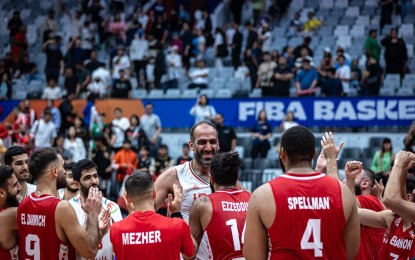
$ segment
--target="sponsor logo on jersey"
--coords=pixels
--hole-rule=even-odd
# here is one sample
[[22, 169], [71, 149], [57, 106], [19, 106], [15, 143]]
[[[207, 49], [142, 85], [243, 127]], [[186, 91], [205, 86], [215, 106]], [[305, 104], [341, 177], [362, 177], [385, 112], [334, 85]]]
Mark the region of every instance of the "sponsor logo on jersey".
[[291, 210], [301, 209], [304, 210], [325, 210], [330, 209], [330, 205], [329, 201], [330, 201], [329, 197], [288, 197], [288, 208]]
[[397, 236], [393, 236], [390, 241], [390, 245], [391, 245], [397, 248], [401, 249], [410, 250], [412, 246], [413, 241], [412, 239], [398, 238]]
[[397, 228], [402, 220], [402, 218], [397, 218], [394, 223]]
[[192, 190], [196, 190], [200, 189], [200, 187], [196, 185], [195, 184], [192, 188]]

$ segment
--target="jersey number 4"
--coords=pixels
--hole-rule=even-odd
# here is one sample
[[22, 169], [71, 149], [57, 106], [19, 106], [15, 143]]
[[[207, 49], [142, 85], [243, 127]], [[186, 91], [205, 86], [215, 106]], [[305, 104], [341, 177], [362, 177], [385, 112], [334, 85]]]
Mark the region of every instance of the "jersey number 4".
[[[314, 250], [314, 257], [322, 257], [323, 255], [323, 244], [321, 241], [321, 219], [309, 219], [301, 240], [301, 249], [304, 250]], [[312, 235], [312, 240], [310, 243], [311, 237]]]

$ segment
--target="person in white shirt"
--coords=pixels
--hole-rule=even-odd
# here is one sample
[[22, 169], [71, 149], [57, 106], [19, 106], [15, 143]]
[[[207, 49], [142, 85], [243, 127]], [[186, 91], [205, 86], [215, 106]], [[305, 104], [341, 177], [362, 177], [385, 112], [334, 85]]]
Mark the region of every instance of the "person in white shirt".
[[64, 167], [64, 168], [66, 172], [65, 176], [66, 184], [66, 188], [58, 190], [59, 199], [68, 201], [75, 197], [79, 194], [79, 183], [73, 179], [72, 170], [73, 166], [76, 163], [72, 162], [67, 164], [65, 162]]
[[179, 50], [177, 46], [173, 45], [171, 48], [170, 52], [166, 55], [166, 63], [168, 67], [168, 75], [169, 83], [168, 81], [169, 88], [177, 88], [178, 86], [178, 80], [180, 76], [179, 72], [182, 68], [182, 59], [180, 55], [178, 54], [178, 50]]
[[338, 59], [339, 66], [336, 70], [335, 77], [339, 79], [342, 83], [343, 88], [343, 92], [346, 94], [350, 92], [350, 87], [351, 71], [350, 67], [346, 65], [346, 60], [345, 56], [341, 55], [339, 55], [337, 61]]
[[248, 79], [250, 77], [250, 73], [248, 67], [247, 67], [245, 62], [243, 60], [241, 64], [234, 73], [234, 77], [237, 78], [244, 80]]
[[55, 79], [51, 78], [52, 79], [49, 79], [48, 85], [44, 90], [42, 95], [42, 99], [49, 99], [53, 100], [62, 98], [62, 92], [61, 88], [56, 85], [56, 83]]
[[271, 52], [271, 51], [272, 33], [270, 32], [269, 27], [267, 23], [263, 23], [262, 27], [262, 31], [260, 32], [259, 39], [263, 42], [262, 45], [262, 51], [265, 52]]
[[208, 68], [205, 67], [205, 63], [204, 60], [198, 60], [197, 65], [197, 69], [196, 67], [193, 71], [189, 72], [189, 75], [188, 75], [192, 82], [189, 86], [189, 89], [195, 88], [199, 88], [203, 89], [208, 87], [208, 80], [209, 72]]
[[72, 157], [72, 161], [76, 163], [77, 162], [82, 159], [85, 159], [87, 154], [86, 149], [84, 143], [82, 139], [78, 137], [76, 137], [76, 131], [74, 126], [71, 126], [68, 130], [67, 136], [64, 141], [64, 149], [68, 150], [71, 153]]
[[43, 114], [44, 114], [43, 119], [37, 120], [33, 125], [30, 132], [31, 136], [34, 140], [34, 144], [35, 148], [39, 148], [50, 147], [52, 146], [57, 135], [56, 129], [54, 124], [51, 120], [52, 116], [52, 114], [49, 109], [45, 110]]
[[77, 10], [74, 16], [71, 16], [70, 25], [70, 37], [73, 39], [75, 39], [81, 36], [81, 31], [83, 26], [84, 18], [81, 11], [79, 10]]
[[190, 110], [190, 114], [195, 117], [195, 123], [193, 124], [196, 124], [203, 121], [213, 121], [213, 120], [216, 115], [216, 111], [214, 107], [210, 105], [209, 106], [209, 101], [207, 95], [200, 95], [195, 104]]
[[[68, 201], [74, 209], [80, 225], [85, 225], [87, 221], [87, 216], [82, 207], [81, 197], [86, 202], [90, 188], [99, 188], [99, 178], [97, 170], [97, 165], [90, 160], [84, 159], [77, 162], [72, 168], [72, 175], [74, 180], [80, 184], [79, 195]], [[109, 228], [114, 223], [122, 220], [121, 210], [116, 203], [102, 196], [102, 208], [99, 216], [100, 220], [106, 214], [110, 214], [110, 219]], [[109, 236], [108, 231], [101, 239], [95, 259], [103, 260], [104, 259], [113, 259], [113, 248]], [[77, 254], [77, 260], [86, 260], [86, 259]]]
[[154, 157], [157, 153], [157, 146], [160, 140], [159, 139], [159, 134], [161, 133], [162, 127], [160, 119], [157, 115], [153, 113], [153, 104], [148, 102], [145, 106], [145, 114], [140, 117], [140, 126], [144, 131], [150, 142], [150, 154]]
[[134, 69], [136, 74], [137, 82], [140, 86], [144, 85], [140, 83], [140, 74], [143, 70], [144, 72], [144, 80], [146, 77], [145, 73], [146, 63], [146, 56], [149, 49], [149, 45], [147, 40], [145, 39], [143, 30], [139, 30], [134, 36], [134, 38], [131, 43], [130, 48], [130, 58], [131, 60], [134, 64]]
[[111, 88], [112, 84], [110, 71], [106, 69], [105, 68], [104, 64], [101, 65], [103, 66], [101, 66], [92, 72], [91, 76], [92, 80], [90, 84], [88, 86], [89, 91], [99, 95], [101, 97], [105, 97], [109, 96], [111, 92]]
[[215, 66], [217, 68], [222, 68], [223, 66], [223, 58], [227, 56], [229, 54], [227, 49], [227, 45], [225, 41], [225, 35], [221, 28], [217, 27], [215, 30], [214, 41], [215, 55], [216, 53]]
[[125, 132], [130, 126], [130, 122], [128, 118], [127, 117], [123, 117], [122, 114], [123, 112], [121, 108], [118, 107], [114, 109], [114, 115], [115, 117], [112, 122], [112, 130], [115, 136], [116, 136], [115, 143], [113, 144], [113, 148], [117, 150], [118, 150], [122, 148], [125, 137]]
[[131, 63], [129, 58], [124, 52], [124, 47], [120, 46], [119, 45], [117, 54], [112, 60], [112, 78], [114, 79], [118, 79], [120, 78], [119, 74], [119, 70], [121, 70], [121, 69], [125, 71], [127, 78], [129, 78], [130, 69], [131, 67]]

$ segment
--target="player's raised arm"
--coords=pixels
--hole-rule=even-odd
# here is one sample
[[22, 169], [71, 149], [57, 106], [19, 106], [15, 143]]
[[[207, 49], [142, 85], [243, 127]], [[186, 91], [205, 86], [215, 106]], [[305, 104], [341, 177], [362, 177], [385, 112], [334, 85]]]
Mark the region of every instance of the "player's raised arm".
[[415, 208], [413, 203], [406, 200], [402, 198], [403, 190], [402, 186], [405, 186], [407, 170], [415, 165], [415, 154], [410, 152], [400, 151], [395, 157], [394, 165], [392, 168], [388, 182], [386, 186], [383, 201], [386, 207], [387, 207], [399, 215], [403, 218], [411, 222], [415, 222]]
[[360, 224], [372, 227], [379, 228], [389, 228], [390, 224], [394, 218], [393, 213], [393, 212], [389, 210], [385, 210], [380, 212], [376, 212], [372, 210], [358, 208], [358, 213]]
[[177, 175], [175, 168], [170, 168], [161, 174], [160, 175], [156, 180], [154, 186], [157, 194], [155, 202], [155, 209], [158, 210], [162, 205], [168, 196], [169, 193], [173, 193], [173, 184], [179, 184], [178, 178]]
[[326, 172], [330, 176], [339, 180], [340, 180], [338, 173], [337, 162], [337, 157], [342, 148], [345, 143], [340, 143], [338, 147], [335, 146], [333, 133], [329, 132], [329, 133], [326, 132], [323, 136], [321, 142], [322, 150], [318, 158], [315, 171], [320, 172]]
[[86, 230], [79, 224], [73, 207], [67, 201], [61, 201], [58, 205], [56, 211], [56, 220], [59, 227], [62, 228], [66, 236], [79, 254], [86, 258], [94, 258], [97, 252], [100, 238], [99, 233], [99, 227], [98, 218], [102, 205], [102, 197], [98, 189], [91, 187], [89, 193], [88, 198], [83, 208], [87, 215]]
[[354, 197], [356, 195], [355, 192], [355, 182], [356, 176], [360, 174], [362, 170], [362, 162], [356, 161], [350, 161], [346, 163], [345, 168], [346, 182], [346, 186], [348, 187]]

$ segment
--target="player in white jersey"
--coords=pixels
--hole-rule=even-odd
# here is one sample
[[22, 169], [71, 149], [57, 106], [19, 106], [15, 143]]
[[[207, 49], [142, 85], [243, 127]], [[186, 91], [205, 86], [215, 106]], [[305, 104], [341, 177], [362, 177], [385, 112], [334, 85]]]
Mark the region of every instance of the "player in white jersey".
[[[173, 194], [173, 184], [177, 184], [182, 192], [182, 208], [181, 212], [185, 221], [188, 221], [190, 208], [195, 200], [199, 197], [208, 195], [212, 193], [210, 186], [210, 162], [219, 149], [219, 144], [216, 127], [211, 123], [206, 121], [202, 121], [193, 126], [190, 133], [189, 147], [194, 153], [194, 159], [182, 165], [170, 168], [161, 174], [157, 179], [155, 183], [156, 195], [156, 209], [160, 208], [163, 203], [169, 194]], [[205, 260], [213, 258], [209, 253], [209, 244], [205, 233], [195, 259]], [[239, 181], [236, 186], [241, 188]]]
[[[84, 159], [77, 162], [72, 168], [72, 175], [75, 181], [78, 181], [80, 185], [80, 191], [79, 195], [69, 200], [69, 202], [75, 210], [78, 220], [81, 225], [85, 225], [87, 216], [83, 210], [81, 206], [81, 199], [86, 200], [88, 195], [90, 187], [99, 187], [99, 180], [97, 170], [97, 166], [90, 160]], [[122, 217], [120, 209], [118, 205], [110, 200], [106, 198], [102, 197], [102, 208], [100, 216], [109, 213], [111, 217], [109, 227], [113, 223], [122, 220]], [[103, 236], [99, 246], [98, 251], [95, 257], [96, 260], [113, 260], [113, 248], [108, 233]], [[77, 260], [85, 259], [77, 255]]]
[[66, 188], [60, 189], [59, 188], [58, 193], [59, 199], [68, 201], [70, 200], [79, 194], [79, 182], [75, 181], [72, 174], [72, 169], [75, 163], [73, 162], [72, 162], [68, 164], [64, 163], [64, 168], [66, 172], [65, 176], [66, 184]]
[[11, 166], [18, 181], [22, 189], [17, 196], [19, 203], [24, 198], [30, 194], [36, 191], [36, 185], [31, 184], [26, 182], [28, 181], [30, 175], [28, 167], [28, 156], [25, 149], [20, 146], [13, 146], [8, 148], [4, 156], [4, 161], [5, 165]]

